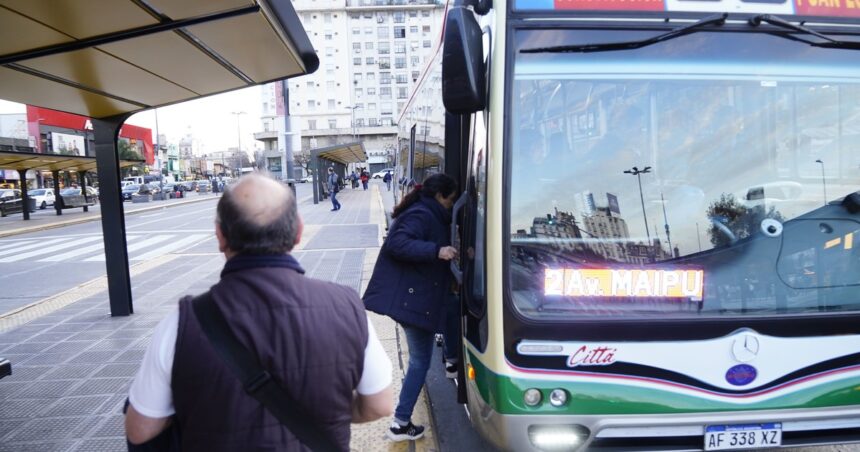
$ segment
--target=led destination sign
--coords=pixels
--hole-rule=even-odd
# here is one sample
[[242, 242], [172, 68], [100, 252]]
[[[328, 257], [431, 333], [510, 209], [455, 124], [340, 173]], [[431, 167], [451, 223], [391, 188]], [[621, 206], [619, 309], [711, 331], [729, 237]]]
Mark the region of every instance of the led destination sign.
[[653, 270], [631, 269], [545, 269], [545, 295], [552, 296], [585, 297], [637, 297], [660, 298], [680, 298], [695, 301], [701, 301], [703, 296], [704, 278], [704, 270], [682, 269], [665, 269]]
[[568, 11], [572, 10], [611, 11], [660, 11], [717, 13], [721, 12], [829, 17], [860, 17], [860, 0], [634, 0], [515, 0], [516, 8], [522, 10], [543, 10]]

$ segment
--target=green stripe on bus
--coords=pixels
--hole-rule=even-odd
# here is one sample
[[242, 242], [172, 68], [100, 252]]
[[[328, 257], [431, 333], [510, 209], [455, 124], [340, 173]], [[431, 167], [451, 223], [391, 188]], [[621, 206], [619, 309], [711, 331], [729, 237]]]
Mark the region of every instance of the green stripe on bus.
[[[759, 402], [747, 403], [735, 403], [694, 396], [665, 390], [613, 383], [572, 381], [562, 378], [514, 378], [489, 371], [471, 351], [468, 356], [475, 371], [475, 384], [484, 401], [500, 414], [543, 414], [594, 415], [649, 414], [671, 414], [782, 409], [801, 409], [860, 405], [860, 377], [854, 377], [818, 385]], [[558, 408], [548, 404], [549, 392], [557, 388], [565, 389], [570, 396], [566, 406]], [[542, 403], [537, 407], [527, 407], [523, 401], [523, 392], [529, 388], [539, 388], [543, 394]]]

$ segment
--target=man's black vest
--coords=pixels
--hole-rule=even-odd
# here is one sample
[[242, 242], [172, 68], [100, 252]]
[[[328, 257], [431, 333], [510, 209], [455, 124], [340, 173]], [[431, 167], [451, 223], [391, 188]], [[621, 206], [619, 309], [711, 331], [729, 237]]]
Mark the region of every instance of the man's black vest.
[[[349, 449], [352, 393], [360, 380], [368, 336], [366, 314], [359, 296], [350, 288], [305, 277], [297, 262], [291, 256], [236, 256], [228, 261], [218, 283], [210, 289], [212, 299], [222, 311], [237, 339], [257, 356], [261, 363], [301, 407], [302, 411], [335, 440], [345, 451]], [[258, 402], [245, 393], [240, 383], [207, 340], [194, 314], [189, 296], [180, 301], [179, 325], [171, 384], [183, 451], [308, 450]]]

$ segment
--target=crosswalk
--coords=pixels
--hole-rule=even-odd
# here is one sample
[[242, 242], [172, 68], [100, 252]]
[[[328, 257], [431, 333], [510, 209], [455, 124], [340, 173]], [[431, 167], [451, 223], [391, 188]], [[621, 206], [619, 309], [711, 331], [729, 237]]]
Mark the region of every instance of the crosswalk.
[[[44, 239], [0, 241], [0, 263], [33, 262], [51, 263], [68, 262], [105, 262], [102, 235], [88, 235], [71, 237], [57, 237]], [[184, 251], [214, 237], [211, 233], [166, 233], [130, 234], [126, 238], [129, 261], [140, 261], [152, 259], [165, 254]], [[214, 243], [212, 252], [216, 250]]]

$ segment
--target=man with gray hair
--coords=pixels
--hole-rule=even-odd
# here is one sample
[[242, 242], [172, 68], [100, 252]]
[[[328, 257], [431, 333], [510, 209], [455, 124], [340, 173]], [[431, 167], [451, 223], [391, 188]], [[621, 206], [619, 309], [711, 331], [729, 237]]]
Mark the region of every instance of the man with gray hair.
[[[219, 248], [227, 259], [219, 282], [210, 288], [206, 302], [213, 303], [226, 320], [231, 333], [253, 355], [298, 406], [292, 407], [313, 423], [342, 450], [349, 450], [350, 422], [366, 422], [390, 415], [393, 407], [391, 364], [380, 343], [356, 292], [350, 288], [305, 277], [303, 269], [289, 253], [300, 238], [303, 227], [292, 191], [264, 175], [248, 175], [226, 190], [218, 203], [215, 230]], [[294, 434], [255, 399], [246, 393], [238, 378], [213, 347], [201, 327], [189, 296], [179, 301], [179, 308], [156, 327], [140, 368], [130, 388], [128, 410], [125, 423], [127, 436], [131, 444], [142, 444], [153, 439], [174, 422], [179, 428], [182, 450], [306, 450]]]

